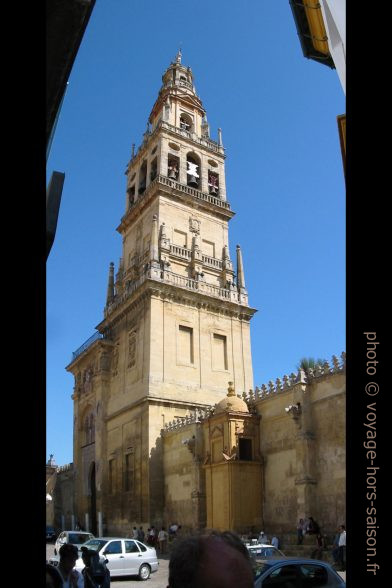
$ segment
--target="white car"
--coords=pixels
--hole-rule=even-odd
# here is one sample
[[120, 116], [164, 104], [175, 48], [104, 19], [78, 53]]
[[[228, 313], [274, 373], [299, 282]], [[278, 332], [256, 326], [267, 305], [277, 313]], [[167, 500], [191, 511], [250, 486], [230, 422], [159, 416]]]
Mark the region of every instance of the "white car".
[[273, 546], [269, 544], [261, 544], [257, 543], [255, 544], [246, 544], [247, 549], [252, 557], [263, 558], [263, 559], [271, 557], [279, 557], [284, 555], [280, 550]]
[[[110, 574], [111, 578], [118, 576], [138, 575], [141, 580], [147, 580], [150, 576], [150, 574], [157, 571], [159, 564], [155, 548], [150, 547], [135, 539], [111, 537], [105, 537], [101, 538], [92, 538], [82, 545], [90, 550], [94, 550], [99, 553], [101, 561], [105, 562]], [[75, 569], [81, 572], [85, 566], [81, 557], [75, 562]], [[54, 556], [48, 561], [53, 565], [58, 565], [59, 560], [59, 556]]]
[[58, 536], [55, 543], [54, 550], [55, 555], [57, 555], [61, 546], [66, 543], [70, 543], [76, 546], [80, 550], [81, 545], [82, 545], [88, 540], [94, 538], [94, 535], [89, 532], [79, 531], [73, 530], [75, 531], [62, 531]]

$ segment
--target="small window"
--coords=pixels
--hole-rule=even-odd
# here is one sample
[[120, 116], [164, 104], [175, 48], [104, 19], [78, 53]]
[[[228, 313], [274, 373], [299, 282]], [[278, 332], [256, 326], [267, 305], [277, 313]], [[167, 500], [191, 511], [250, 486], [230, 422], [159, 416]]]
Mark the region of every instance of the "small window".
[[227, 349], [227, 340], [226, 336], [218, 334], [213, 334], [212, 345], [212, 363], [213, 369], [218, 370], [228, 370]]
[[128, 553], [139, 553], [139, 550], [137, 544], [136, 545], [135, 541], [125, 541], [125, 552]]
[[106, 547], [104, 553], [107, 554], [121, 554], [122, 552], [122, 548], [121, 541], [111, 541]]
[[239, 438], [239, 460], [248, 461], [252, 461], [252, 441], [251, 439], [243, 438]]
[[187, 326], [179, 325], [178, 342], [178, 358], [179, 362], [183, 364], [190, 365], [194, 363], [193, 348], [193, 329]]
[[309, 587], [316, 586], [328, 586], [328, 573], [326, 569], [322, 566], [308, 564], [310, 565], [301, 565], [300, 570], [302, 578], [303, 586]]

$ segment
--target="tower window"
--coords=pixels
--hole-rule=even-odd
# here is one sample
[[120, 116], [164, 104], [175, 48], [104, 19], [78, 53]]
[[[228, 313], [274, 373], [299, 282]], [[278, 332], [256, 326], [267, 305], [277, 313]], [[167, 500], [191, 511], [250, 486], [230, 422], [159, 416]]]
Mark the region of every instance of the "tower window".
[[180, 363], [183, 364], [189, 365], [194, 363], [193, 342], [193, 329], [187, 326], [179, 325], [178, 342], [178, 351], [177, 356]]
[[179, 160], [177, 157], [171, 156], [168, 159], [168, 174], [167, 172], [168, 177], [175, 180], [178, 178], [179, 170]]
[[244, 438], [239, 438], [239, 460], [248, 461], [252, 461], [252, 439]]
[[213, 369], [218, 370], [228, 370], [227, 351], [227, 340], [226, 336], [214, 333], [212, 341], [212, 361]]
[[135, 187], [134, 185], [130, 187], [127, 192], [128, 192], [128, 197], [129, 207], [130, 207], [134, 204], [135, 198]]
[[140, 169], [139, 176], [139, 194], [141, 194], [145, 191], [146, 187], [147, 166], [147, 162], [145, 161], [144, 161]]
[[155, 157], [153, 161], [151, 163], [150, 177], [150, 181], [153, 181], [157, 175], [157, 158]]

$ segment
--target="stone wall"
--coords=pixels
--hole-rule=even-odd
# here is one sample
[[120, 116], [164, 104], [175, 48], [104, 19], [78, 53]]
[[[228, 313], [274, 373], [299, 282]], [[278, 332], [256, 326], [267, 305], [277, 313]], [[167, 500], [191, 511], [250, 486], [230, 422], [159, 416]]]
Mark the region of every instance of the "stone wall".
[[336, 366], [306, 377], [294, 379], [285, 387], [272, 385], [270, 391], [265, 387], [264, 393], [255, 394], [251, 400], [256, 410], [261, 416], [261, 451], [264, 461], [264, 530], [267, 534], [295, 532], [296, 524], [299, 518], [311, 516], [319, 522], [323, 532], [333, 534], [337, 526], [345, 522], [345, 501], [346, 461], [345, 457], [346, 401], [345, 372]]

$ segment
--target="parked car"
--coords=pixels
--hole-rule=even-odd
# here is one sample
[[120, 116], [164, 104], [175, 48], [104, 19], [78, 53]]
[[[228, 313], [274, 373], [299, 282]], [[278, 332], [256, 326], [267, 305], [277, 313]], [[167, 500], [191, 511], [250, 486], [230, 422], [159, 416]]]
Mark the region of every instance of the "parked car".
[[257, 559], [257, 570], [253, 588], [262, 588], [272, 586], [280, 588], [289, 586], [293, 588], [297, 588], [305, 586], [324, 586], [327, 588], [345, 588], [346, 584], [339, 574], [327, 563], [322, 561], [311, 559], [288, 557], [279, 557], [281, 558], [263, 559]]
[[54, 550], [54, 554], [57, 555], [61, 546], [66, 543], [70, 543], [75, 545], [79, 549], [81, 545], [82, 545], [88, 540], [94, 538], [94, 535], [89, 532], [79, 531], [62, 531], [58, 536], [55, 543]]
[[46, 525], [46, 541], [53, 541], [56, 537], [56, 532], [54, 527], [49, 525]]
[[285, 556], [285, 554], [281, 551], [275, 547], [269, 544], [261, 544], [255, 543], [257, 544], [245, 544], [250, 554], [254, 558], [260, 558], [264, 559], [265, 558]]
[[[110, 572], [111, 578], [118, 576], [128, 576], [137, 575], [140, 580], [147, 580], [150, 576], [150, 574], [157, 571], [159, 564], [155, 548], [150, 547], [135, 539], [112, 537], [106, 537], [102, 538], [91, 538], [82, 546], [98, 552], [100, 556], [100, 560], [105, 563]], [[84, 567], [83, 559], [79, 557], [75, 564], [75, 569], [81, 572]], [[59, 560], [59, 556], [54, 556], [48, 561], [53, 565], [58, 565]]]

